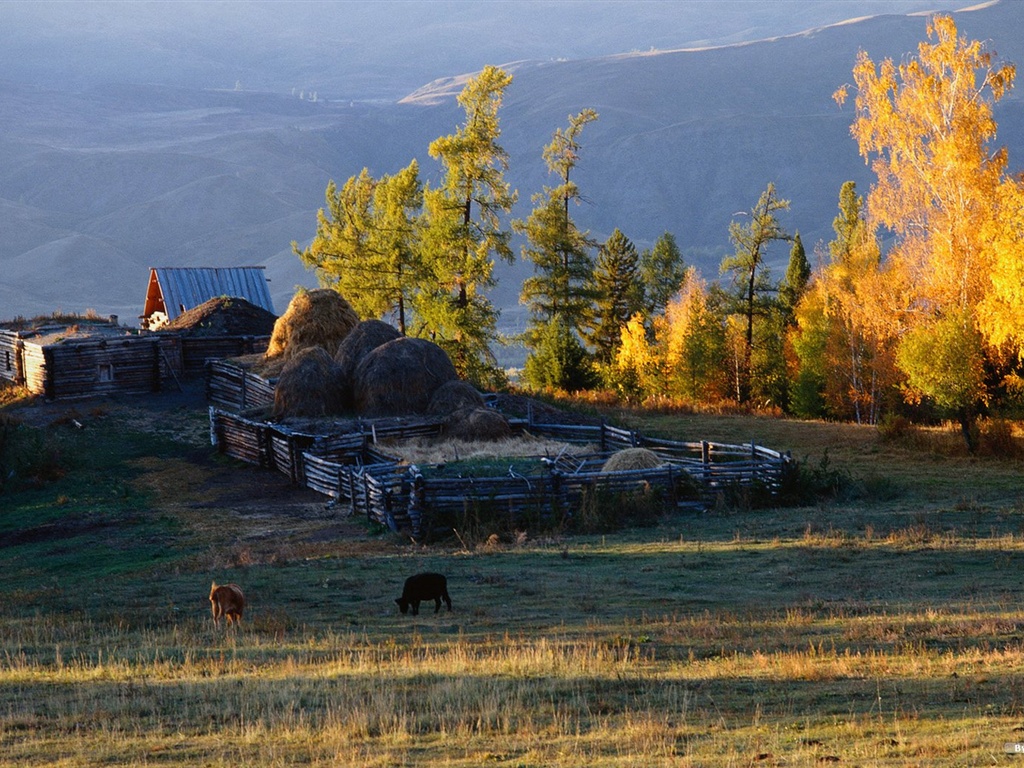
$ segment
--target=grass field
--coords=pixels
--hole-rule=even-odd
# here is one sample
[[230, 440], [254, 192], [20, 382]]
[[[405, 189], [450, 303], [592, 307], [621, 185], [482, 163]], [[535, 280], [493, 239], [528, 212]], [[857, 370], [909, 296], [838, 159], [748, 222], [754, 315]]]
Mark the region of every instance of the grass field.
[[[277, 476], [211, 454], [202, 407], [149, 413], [142, 407], [105, 405], [76, 411], [75, 422], [56, 417], [36, 430], [9, 424], [22, 408], [0, 409], [8, 453], [0, 520], [0, 765], [361, 766], [980, 766], [1014, 762], [1003, 745], [1024, 741], [1024, 636], [1018, 607], [1024, 590], [1024, 511], [1019, 460], [964, 457], [943, 430], [898, 444], [882, 442], [873, 428], [753, 417], [617, 414], [630, 426], [668, 437], [763, 444], [791, 452], [811, 472], [841, 481], [839, 497], [783, 509], [726, 508], [671, 515], [656, 526], [593, 536], [527, 530], [490, 540], [417, 545], [350, 519]], [[455, 610], [403, 617], [393, 602], [405, 577], [426, 568], [447, 573]], [[213, 628], [206, 599], [211, 581], [240, 583], [250, 600], [241, 629]]]

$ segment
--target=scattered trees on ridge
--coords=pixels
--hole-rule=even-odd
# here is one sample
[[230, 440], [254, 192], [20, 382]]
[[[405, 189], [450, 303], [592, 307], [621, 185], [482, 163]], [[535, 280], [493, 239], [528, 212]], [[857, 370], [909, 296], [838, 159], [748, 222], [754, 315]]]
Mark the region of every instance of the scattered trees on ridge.
[[[992, 146], [997, 131], [992, 107], [1012, 89], [1016, 72], [978, 43], [960, 38], [951, 16], [932, 18], [916, 55], [897, 65], [888, 59], [877, 65], [862, 51], [853, 68], [856, 116], [850, 132], [877, 177], [865, 201], [851, 180], [840, 188], [832, 242], [816, 247], [813, 269], [798, 233], [790, 237], [777, 216], [790, 207], [770, 182], [747, 217], [728, 225], [734, 252], [719, 265], [726, 285], [709, 284], [685, 261], [673, 235], [666, 232], [642, 254], [619, 228], [600, 246], [576, 225], [571, 209], [583, 199], [573, 177], [581, 152], [581, 133], [598, 115], [589, 108], [571, 116], [543, 150], [543, 160], [558, 183], [533, 196], [532, 213], [510, 226], [525, 237], [521, 255], [535, 267], [520, 297], [529, 311], [524, 379], [530, 386], [574, 390], [600, 382], [632, 400], [664, 396], [696, 402], [724, 401], [780, 408], [799, 416], [848, 419], [871, 424], [903, 403], [931, 406], [957, 419], [969, 449], [977, 447], [977, 418], [985, 407], [1024, 388], [1019, 371], [1024, 351], [1024, 180], [1007, 174], [1007, 152]], [[331, 182], [312, 244], [297, 253], [329, 285], [339, 288], [362, 316], [395, 315], [401, 330], [434, 337], [447, 348], [460, 372], [483, 384], [495, 372], [489, 346], [496, 338], [496, 311], [487, 298], [495, 258], [511, 260], [510, 233], [501, 222], [517, 198], [504, 179], [509, 159], [499, 143], [498, 111], [512, 76], [488, 66], [458, 96], [467, 118], [455, 133], [435, 140], [428, 149], [445, 171], [437, 188], [421, 185], [416, 161], [396, 175], [373, 179], [366, 169], [339, 189]], [[774, 283], [767, 267], [766, 251], [779, 240], [792, 242], [785, 277]], [[883, 254], [878, 230], [892, 236], [892, 246]], [[842, 105], [852, 89], [844, 85], [834, 95]]]

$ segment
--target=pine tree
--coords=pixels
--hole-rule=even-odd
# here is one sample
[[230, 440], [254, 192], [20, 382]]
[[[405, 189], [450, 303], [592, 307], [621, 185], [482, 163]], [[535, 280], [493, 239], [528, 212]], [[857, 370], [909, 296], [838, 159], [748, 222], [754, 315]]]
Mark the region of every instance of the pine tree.
[[595, 298], [586, 338], [600, 364], [607, 365], [612, 362], [621, 339], [621, 330], [637, 310], [641, 309], [637, 286], [639, 259], [635, 246], [617, 227], [600, 249], [592, 278], [592, 288]]
[[778, 291], [779, 305], [784, 317], [786, 325], [792, 325], [794, 321], [794, 313], [799, 301], [805, 290], [811, 275], [811, 267], [798, 231], [794, 236], [786, 273]]
[[666, 231], [654, 244], [650, 250], [644, 250], [640, 256], [639, 272], [643, 289], [645, 314], [649, 319], [665, 311], [670, 300], [679, 290], [687, 273], [682, 254], [673, 235]]
[[536, 344], [524, 363], [523, 381], [532, 388], [574, 392], [588, 389], [596, 383], [589, 355], [575, 332], [559, 314], [539, 328]]

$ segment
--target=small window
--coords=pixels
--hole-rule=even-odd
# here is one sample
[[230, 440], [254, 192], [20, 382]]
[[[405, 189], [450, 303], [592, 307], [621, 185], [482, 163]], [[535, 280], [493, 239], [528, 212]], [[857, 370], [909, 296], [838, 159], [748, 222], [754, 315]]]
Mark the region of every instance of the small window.
[[105, 382], [112, 382], [114, 379], [113, 365], [108, 363], [98, 364], [98, 381], [102, 383]]
[[10, 351], [5, 351], [5, 366], [7, 371], [11, 371], [12, 369], [11, 359], [11, 355]]

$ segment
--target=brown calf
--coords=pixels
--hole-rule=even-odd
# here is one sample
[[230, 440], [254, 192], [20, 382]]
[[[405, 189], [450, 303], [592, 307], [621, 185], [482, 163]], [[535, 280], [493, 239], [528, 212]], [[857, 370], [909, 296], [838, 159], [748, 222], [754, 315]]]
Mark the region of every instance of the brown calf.
[[222, 615], [226, 617], [226, 623], [230, 624], [233, 620], [236, 624], [241, 622], [245, 601], [244, 595], [240, 587], [236, 584], [218, 585], [213, 581], [209, 597], [213, 618], [216, 626]]

